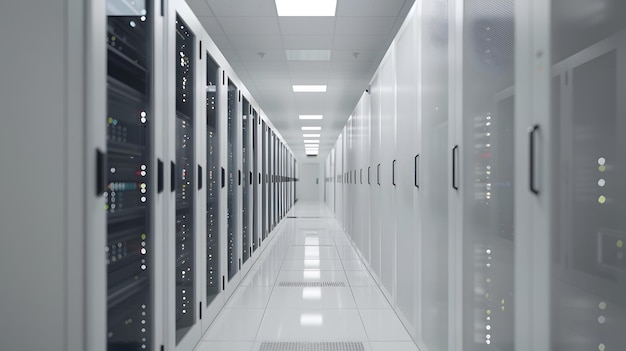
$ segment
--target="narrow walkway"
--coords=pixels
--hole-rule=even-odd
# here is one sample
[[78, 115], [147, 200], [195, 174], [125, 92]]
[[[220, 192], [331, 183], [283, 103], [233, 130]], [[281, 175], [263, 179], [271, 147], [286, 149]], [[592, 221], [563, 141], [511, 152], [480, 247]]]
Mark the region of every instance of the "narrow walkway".
[[[418, 350], [403, 326], [352, 247], [347, 237], [326, 206], [317, 202], [303, 203], [299, 202], [290, 212], [277, 229], [276, 235], [232, 296], [202, 339], [195, 351], [298, 351], [302, 350], [373, 351], [414, 351]], [[331, 344], [337, 342], [347, 342], [343, 345]]]

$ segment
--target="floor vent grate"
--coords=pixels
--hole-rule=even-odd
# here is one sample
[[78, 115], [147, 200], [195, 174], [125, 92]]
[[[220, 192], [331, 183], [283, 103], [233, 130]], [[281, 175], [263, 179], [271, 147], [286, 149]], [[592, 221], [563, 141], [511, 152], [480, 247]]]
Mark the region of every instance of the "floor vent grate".
[[262, 342], [259, 351], [363, 351], [365, 350], [362, 342]]
[[347, 286], [345, 282], [325, 281], [298, 282], [292, 281], [283, 281], [278, 284], [279, 287], [345, 287]]

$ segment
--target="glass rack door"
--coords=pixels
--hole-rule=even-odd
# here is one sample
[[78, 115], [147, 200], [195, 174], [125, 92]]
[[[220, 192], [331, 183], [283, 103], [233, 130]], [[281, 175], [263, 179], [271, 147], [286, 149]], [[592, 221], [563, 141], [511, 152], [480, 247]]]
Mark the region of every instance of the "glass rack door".
[[152, 207], [154, 194], [151, 158], [153, 147], [152, 133], [153, 117], [151, 97], [153, 34], [152, 23], [152, 10], [145, 1], [135, 1], [132, 6], [121, 6], [119, 1], [108, 0], [106, 4], [107, 28], [107, 114], [106, 124], [107, 154], [107, 188], [104, 194], [106, 200], [107, 244], [105, 248], [107, 271], [107, 351], [134, 350], [152, 350], [154, 304], [152, 299], [154, 264], [153, 248]]
[[251, 210], [250, 206], [251, 184], [251, 174], [250, 143], [248, 139], [251, 135], [250, 131], [251, 125], [250, 105], [247, 99], [243, 98], [241, 118], [243, 136], [242, 139], [242, 193], [243, 197], [242, 204], [242, 259], [244, 264], [247, 261], [251, 254], [251, 233], [250, 222]]
[[259, 117], [257, 111], [253, 108], [251, 125], [252, 127], [252, 181], [253, 186], [252, 207], [253, 205], [252, 214], [252, 247], [255, 252], [260, 243], [259, 238], [259, 209], [258, 205], [259, 197], [260, 177], [258, 159], [258, 152], [259, 148], [257, 144], [258, 140], [258, 125]]
[[626, 232], [626, 188], [623, 183], [626, 178], [626, 106], [624, 99], [626, 88], [626, 3], [620, 0], [609, 0], [600, 2], [551, 0], [552, 71], [552, 111], [554, 160], [556, 173], [552, 182], [554, 203], [551, 257], [551, 350], [560, 351], [597, 350], [601, 351], [622, 350], [626, 344]]
[[227, 139], [228, 148], [227, 152], [228, 162], [228, 213], [227, 217], [228, 223], [228, 278], [229, 282], [238, 272], [238, 257], [237, 248], [239, 244], [238, 231], [239, 233], [238, 223], [237, 219], [239, 214], [237, 199], [238, 194], [237, 173], [238, 158], [237, 153], [237, 113], [238, 89], [229, 78], [228, 83], [228, 134]]
[[194, 169], [195, 164], [194, 135], [195, 67], [194, 63], [195, 47], [195, 35], [178, 15], [176, 21], [176, 116], [175, 137], [176, 164], [174, 176], [176, 188], [175, 199], [175, 260], [175, 293], [176, 342], [178, 343], [195, 324], [196, 289], [195, 272], [195, 246], [194, 209], [195, 176]]
[[207, 53], [206, 102], [207, 126], [207, 169], [208, 173], [207, 190], [207, 215], [206, 270], [207, 279], [206, 282], [207, 305], [210, 304], [220, 291], [221, 274], [220, 263], [220, 237], [219, 233], [220, 217], [219, 197], [220, 181], [220, 140], [218, 131], [219, 125], [218, 102], [219, 104], [217, 89], [219, 82], [219, 66]]
[[463, 330], [463, 350], [487, 350], [510, 351], [514, 349], [514, 260], [515, 256], [514, 205], [514, 72], [514, 0], [468, 0], [464, 2], [463, 47], [463, 144], [461, 152], [463, 156], [463, 179], [460, 190], [463, 194]]

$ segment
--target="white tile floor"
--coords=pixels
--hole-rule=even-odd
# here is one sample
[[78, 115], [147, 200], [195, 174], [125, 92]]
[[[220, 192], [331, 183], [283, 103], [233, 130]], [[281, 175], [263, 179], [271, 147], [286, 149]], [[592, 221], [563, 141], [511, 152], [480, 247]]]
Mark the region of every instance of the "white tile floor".
[[[305, 203], [299, 202], [288, 215], [299, 218], [285, 218], [265, 250], [231, 297], [194, 351], [258, 351], [262, 342], [291, 341], [329, 341], [362, 342], [366, 351], [419, 351], [372, 278], [328, 209], [322, 203]], [[281, 282], [302, 283], [323, 282], [344, 283], [344, 287], [318, 287], [314, 286], [292, 287], [279, 286]]]

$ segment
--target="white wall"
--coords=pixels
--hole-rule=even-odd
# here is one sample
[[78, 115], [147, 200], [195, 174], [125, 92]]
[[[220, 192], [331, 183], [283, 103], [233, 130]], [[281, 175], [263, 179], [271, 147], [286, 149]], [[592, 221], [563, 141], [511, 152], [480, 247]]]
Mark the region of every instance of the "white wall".
[[324, 178], [319, 178], [320, 174], [321, 168], [319, 163], [305, 163], [300, 166], [299, 173], [299, 180], [297, 184], [297, 193], [299, 201], [322, 201], [323, 198], [320, 195], [323, 179]]

